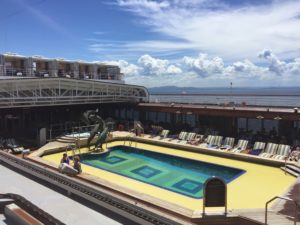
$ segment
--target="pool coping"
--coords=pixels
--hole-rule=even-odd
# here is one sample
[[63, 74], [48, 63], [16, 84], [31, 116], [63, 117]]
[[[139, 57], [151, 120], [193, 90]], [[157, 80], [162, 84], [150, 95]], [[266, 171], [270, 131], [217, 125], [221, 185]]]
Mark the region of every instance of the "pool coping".
[[[78, 181], [85, 182], [98, 188], [102, 191], [104, 191], [131, 204], [137, 205], [146, 209], [151, 210], [155, 213], [164, 215], [168, 214], [172, 218], [174, 215], [178, 217], [184, 217], [187, 219], [197, 219], [202, 218], [202, 210], [193, 210], [174, 203], [167, 202], [158, 198], [127, 188], [123, 186], [120, 186], [110, 182], [106, 179], [102, 179], [93, 175], [87, 173], [83, 173], [78, 175], [73, 179], [78, 179]], [[50, 162], [39, 157], [28, 157], [27, 159], [32, 162], [38, 164], [47, 168], [56, 171], [58, 174], [57, 164]]]
[[[143, 180], [128, 176], [124, 174], [115, 172], [111, 170], [105, 168], [99, 167], [87, 162], [86, 162], [82, 164], [84, 164], [95, 168], [100, 169], [128, 178], [144, 183], [157, 187], [176, 193], [188, 197], [195, 199], [203, 199], [203, 197], [194, 197], [190, 195], [168, 188], [151, 183]], [[193, 159], [181, 157], [180, 156], [170, 155], [171, 156], [177, 158], [182, 158], [187, 159], [193, 161], [200, 162], [208, 164], [215, 165], [223, 167], [232, 168], [230, 169], [240, 170], [241, 172], [234, 176], [225, 183], [228, 184], [232, 181], [243, 175], [245, 172], [246, 174], [246, 170], [237, 168], [230, 166], [225, 166], [220, 164], [212, 163], [200, 160]], [[153, 151], [146, 149], [142, 149], [131, 147], [129, 148], [140, 149], [138, 150], [153, 152]], [[109, 148], [106, 153], [110, 152], [112, 150]], [[117, 145], [117, 146], [110, 147], [112, 148], [118, 147], [121, 145]], [[163, 154], [161, 153], [159, 153], [155, 152], [155, 153], [159, 154]], [[164, 154], [162, 155], [166, 155], [168, 154]]]
[[[76, 178], [82, 181], [99, 187], [100, 188], [104, 188], [121, 195], [123, 199], [133, 204], [141, 204], [141, 207], [149, 208], [150, 207], [158, 213], [183, 216], [189, 219], [198, 219], [202, 217], [202, 209], [197, 210], [193, 210], [174, 203], [165, 201], [146, 194], [142, 194], [131, 189], [130, 189], [116, 185], [98, 177], [84, 173], [77, 176]], [[135, 141], [148, 144], [154, 144], [166, 147], [175, 147], [179, 150], [185, 150], [193, 152], [216, 156], [221, 156], [232, 159], [236, 159], [248, 162], [254, 162], [254, 163], [278, 167], [285, 163], [282, 161], [271, 159], [262, 159], [255, 156], [249, 155], [249, 157], [238, 156], [246, 154], [226, 152], [219, 150], [202, 148], [198, 146], [185, 146], [180, 143], [164, 143], [159, 140], [149, 140], [145, 137], [135, 137], [134, 134], [127, 132], [113, 132], [113, 136], [107, 142], [122, 141], [126, 142]], [[65, 151], [65, 149], [70, 143], [50, 142], [38, 150], [31, 153], [27, 158], [31, 161], [57, 171], [57, 164], [48, 161], [41, 158], [44, 155]], [[223, 215], [223, 211], [213, 210], [218, 215]], [[290, 185], [284, 195], [288, 194], [288, 191], [294, 184]], [[238, 213], [239, 209], [235, 209], [234, 212], [235, 216]], [[289, 164], [295, 164], [299, 167], [300, 166], [293, 162], [289, 162]], [[245, 209], [241, 209], [239, 210], [245, 211]], [[248, 158], [254, 160], [247, 160]]]

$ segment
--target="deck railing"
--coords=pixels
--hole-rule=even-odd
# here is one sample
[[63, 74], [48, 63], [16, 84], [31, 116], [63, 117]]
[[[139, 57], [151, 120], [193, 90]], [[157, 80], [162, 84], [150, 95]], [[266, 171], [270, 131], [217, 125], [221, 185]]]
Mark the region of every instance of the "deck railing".
[[276, 95], [268, 94], [236, 94], [232, 95], [224, 94], [151, 94], [150, 98], [150, 102], [155, 103], [176, 103], [199, 104], [215, 105], [226, 106], [245, 106], [249, 105], [254, 106], [275, 106], [290, 107], [292, 108], [300, 106], [300, 95], [290, 95], [280, 94]]
[[87, 80], [60, 78], [21, 78], [19, 79], [0, 79], [0, 108], [15, 107], [49, 106], [57, 105], [86, 104], [100, 103], [139, 102], [148, 101], [149, 95], [147, 89], [143, 87], [134, 85], [128, 85]]
[[294, 225], [296, 225], [297, 221], [297, 216], [299, 212], [300, 208], [299, 209], [299, 205], [296, 201], [286, 197], [276, 196], [274, 197], [268, 201], [266, 202], [265, 209], [265, 225], [267, 225], [268, 219], [268, 207], [269, 203], [270, 203], [276, 199], [281, 199], [286, 201], [291, 202], [294, 204]]

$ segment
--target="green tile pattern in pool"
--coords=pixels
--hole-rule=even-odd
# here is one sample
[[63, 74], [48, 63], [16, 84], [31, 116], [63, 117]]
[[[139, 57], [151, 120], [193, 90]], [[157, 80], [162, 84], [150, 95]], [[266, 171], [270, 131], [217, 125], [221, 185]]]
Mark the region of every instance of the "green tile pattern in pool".
[[128, 159], [122, 157], [116, 156], [112, 156], [110, 157], [106, 157], [101, 159], [102, 162], [105, 162], [109, 164], [116, 164], [126, 160]]
[[160, 153], [143, 150], [125, 146], [114, 146], [109, 152], [102, 154], [88, 154], [82, 155], [81, 160], [82, 163], [134, 179], [153, 185], [194, 198], [202, 198], [203, 194], [203, 185], [206, 180], [212, 176], [217, 176], [223, 178], [227, 183], [233, 180], [245, 172], [244, 170], [206, 162], [193, 160]]
[[162, 172], [161, 171], [157, 169], [153, 168], [149, 166], [142, 166], [142, 167], [132, 170], [131, 172], [139, 175], [144, 178], [149, 178], [158, 174]]
[[172, 187], [176, 187], [174, 188], [181, 190], [185, 192], [193, 193], [197, 193], [198, 191], [202, 190], [203, 184], [199, 182], [194, 181], [189, 179], [184, 179], [179, 182], [174, 184]]

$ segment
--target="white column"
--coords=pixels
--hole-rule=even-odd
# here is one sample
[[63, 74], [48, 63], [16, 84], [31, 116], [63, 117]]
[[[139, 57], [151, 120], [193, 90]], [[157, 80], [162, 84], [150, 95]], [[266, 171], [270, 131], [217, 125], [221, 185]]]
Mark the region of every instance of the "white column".
[[49, 61], [49, 65], [50, 75], [52, 77], [57, 77], [58, 75], [58, 62], [55, 60], [51, 60], [53, 61]]
[[0, 76], [5, 76], [5, 59], [4, 55], [0, 55]]
[[33, 73], [33, 59], [34, 58], [30, 57], [26, 59], [25, 60], [25, 65], [26, 75], [27, 77], [31, 77], [34, 76]]
[[76, 62], [75, 62], [71, 64], [71, 70], [74, 75], [74, 78], [77, 78], [78, 80], [79, 76], [79, 64]]

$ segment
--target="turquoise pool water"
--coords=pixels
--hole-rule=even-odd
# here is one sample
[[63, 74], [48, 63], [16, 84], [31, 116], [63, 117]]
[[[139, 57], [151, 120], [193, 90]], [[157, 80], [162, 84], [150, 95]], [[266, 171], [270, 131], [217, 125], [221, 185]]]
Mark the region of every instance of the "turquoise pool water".
[[194, 198], [202, 198], [203, 194], [203, 185], [207, 179], [213, 176], [217, 176], [223, 178], [228, 183], [244, 173], [246, 171], [239, 169], [210, 163], [202, 161], [193, 160], [144, 150], [125, 146], [115, 146], [106, 153], [104, 154], [85, 154], [81, 156], [81, 163], [102, 169], [156, 186], [184, 195]]

